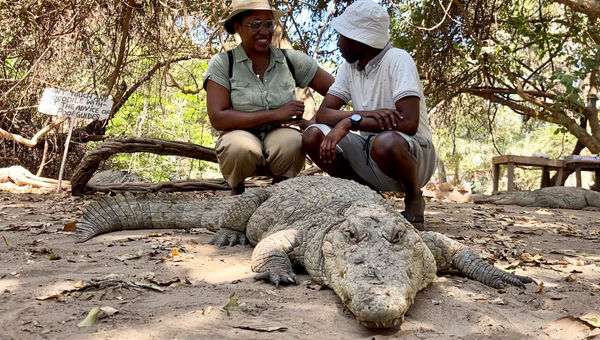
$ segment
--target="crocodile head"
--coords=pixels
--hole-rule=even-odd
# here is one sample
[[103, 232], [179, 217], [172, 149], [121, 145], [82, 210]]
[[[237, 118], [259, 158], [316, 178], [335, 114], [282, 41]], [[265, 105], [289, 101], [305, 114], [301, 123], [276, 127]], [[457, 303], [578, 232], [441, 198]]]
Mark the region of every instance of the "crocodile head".
[[324, 273], [328, 284], [336, 293], [361, 324], [369, 328], [394, 328], [400, 325], [417, 292], [429, 284], [435, 277], [436, 267], [433, 255], [414, 229], [400, 214], [391, 207], [386, 207], [378, 204], [368, 205], [354, 204], [343, 213], [346, 217], [343, 222], [329, 230], [323, 240]]

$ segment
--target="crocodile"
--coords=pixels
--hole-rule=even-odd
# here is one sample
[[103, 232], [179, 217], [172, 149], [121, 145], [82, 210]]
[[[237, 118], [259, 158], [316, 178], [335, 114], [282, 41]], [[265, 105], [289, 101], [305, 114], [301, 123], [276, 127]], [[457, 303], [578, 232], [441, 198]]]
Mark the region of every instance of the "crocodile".
[[400, 326], [417, 293], [431, 283], [439, 270], [454, 269], [473, 279], [495, 288], [502, 288], [508, 285], [524, 287], [524, 283], [533, 282], [531, 278], [505, 272], [483, 260], [472, 250], [456, 241], [437, 232], [416, 230], [401, 214], [393, 204], [366, 186], [344, 179], [321, 176], [304, 176], [289, 179], [269, 187], [248, 189], [243, 195], [206, 198], [184, 198], [166, 194], [135, 196], [129, 193], [101, 198], [90, 202], [84, 207], [82, 216], [77, 222], [78, 242], [84, 242], [99, 234], [115, 230], [151, 228], [190, 228], [203, 227], [216, 232], [211, 242], [220, 246], [249, 243], [255, 246], [252, 257], [252, 270], [259, 274], [255, 277], [276, 284], [300, 284], [292, 265], [302, 265], [316, 283], [330, 287], [361, 324], [369, 328], [395, 328]]
[[143, 182], [147, 182], [143, 179], [135, 174], [124, 171], [108, 170], [104, 170], [96, 173], [93, 176], [87, 183], [89, 185], [101, 184], [116, 183]]
[[489, 203], [501, 205], [515, 205], [531, 207], [557, 208], [582, 210], [583, 209], [595, 209], [600, 208], [600, 192], [585, 189], [577, 187], [553, 186], [555, 187], [547, 187], [531, 191], [518, 191], [497, 193], [490, 196], [480, 196], [473, 199], [474, 203]]

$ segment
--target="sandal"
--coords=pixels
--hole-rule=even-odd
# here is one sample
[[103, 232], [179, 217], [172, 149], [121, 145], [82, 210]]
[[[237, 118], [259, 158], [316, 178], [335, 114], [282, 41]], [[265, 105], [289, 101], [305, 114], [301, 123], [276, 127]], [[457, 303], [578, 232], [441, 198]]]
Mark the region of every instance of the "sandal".
[[414, 215], [405, 211], [400, 212], [404, 218], [409, 222], [418, 230], [422, 230], [424, 226], [424, 215], [422, 214], [414, 214]]

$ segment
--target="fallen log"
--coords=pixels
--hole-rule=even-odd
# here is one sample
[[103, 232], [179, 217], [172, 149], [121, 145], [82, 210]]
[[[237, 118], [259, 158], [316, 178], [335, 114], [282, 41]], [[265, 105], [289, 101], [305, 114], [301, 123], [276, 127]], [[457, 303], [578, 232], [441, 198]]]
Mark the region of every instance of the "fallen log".
[[105, 141], [85, 156], [71, 178], [71, 191], [72, 195], [81, 195], [85, 192], [87, 183], [98, 169], [101, 162], [118, 153], [124, 153], [147, 152], [163, 155], [173, 155], [186, 157], [213, 162], [217, 162], [216, 154], [213, 149], [190, 143], [162, 140], [163, 139], [131, 137], [124, 137], [120, 138], [109, 139]]

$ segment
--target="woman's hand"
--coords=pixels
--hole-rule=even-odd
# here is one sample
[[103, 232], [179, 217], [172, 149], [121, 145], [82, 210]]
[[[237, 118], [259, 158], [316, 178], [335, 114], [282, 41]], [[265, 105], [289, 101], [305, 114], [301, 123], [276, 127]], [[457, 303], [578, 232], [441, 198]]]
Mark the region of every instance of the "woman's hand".
[[297, 126], [300, 130], [302, 132], [309, 126], [315, 122], [313, 122], [302, 118], [300, 119], [293, 119], [289, 120], [282, 124], [282, 128], [283, 127]]
[[289, 123], [289, 121], [294, 121], [302, 119], [304, 112], [304, 101], [293, 100], [289, 102], [274, 110], [275, 118], [274, 120], [281, 123]]
[[322, 142], [320, 148], [320, 159], [326, 163], [330, 163], [334, 161], [336, 156], [336, 147], [339, 141], [347, 135], [350, 131], [351, 123], [349, 119], [344, 119], [337, 123], [333, 128], [325, 137]]

